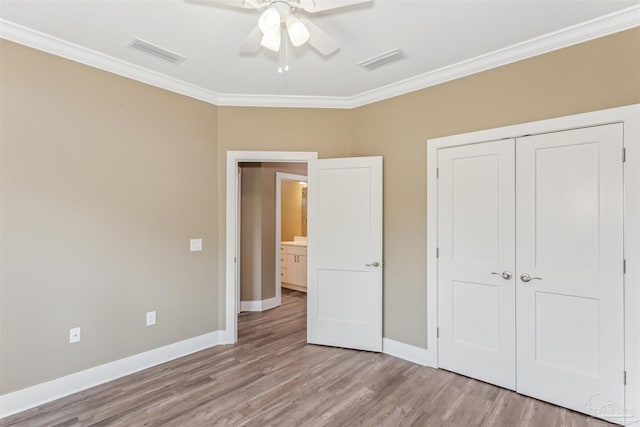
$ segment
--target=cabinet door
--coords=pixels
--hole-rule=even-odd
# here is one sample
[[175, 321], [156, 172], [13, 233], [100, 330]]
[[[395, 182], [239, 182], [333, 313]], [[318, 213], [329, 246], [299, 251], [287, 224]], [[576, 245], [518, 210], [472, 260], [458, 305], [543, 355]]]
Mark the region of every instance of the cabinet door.
[[280, 273], [281, 275], [280, 279], [281, 283], [287, 281], [287, 260], [286, 256], [287, 256], [286, 248], [283, 246], [281, 247], [280, 256], [280, 268], [281, 266]]
[[307, 257], [303, 255], [299, 255], [287, 254], [287, 283], [289, 283], [300, 286], [306, 286], [307, 262]]

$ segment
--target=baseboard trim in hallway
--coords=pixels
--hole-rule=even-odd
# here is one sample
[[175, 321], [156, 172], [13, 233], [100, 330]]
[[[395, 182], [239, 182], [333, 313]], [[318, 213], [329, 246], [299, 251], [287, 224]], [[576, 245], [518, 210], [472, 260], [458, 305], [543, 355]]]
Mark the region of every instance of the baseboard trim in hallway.
[[263, 300], [247, 301], [241, 301], [241, 307], [240, 305], [241, 312], [250, 311], [263, 311], [271, 309], [280, 305], [276, 297], [267, 299]]

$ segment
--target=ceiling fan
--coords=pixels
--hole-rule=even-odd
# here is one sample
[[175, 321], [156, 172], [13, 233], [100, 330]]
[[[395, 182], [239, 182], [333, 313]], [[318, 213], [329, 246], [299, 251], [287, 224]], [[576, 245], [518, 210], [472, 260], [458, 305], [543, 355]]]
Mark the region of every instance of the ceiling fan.
[[327, 56], [339, 49], [337, 41], [313, 23], [304, 17], [298, 17], [294, 12], [300, 11], [311, 14], [361, 3], [371, 2], [371, 0], [238, 0], [195, 0], [200, 4], [217, 5], [259, 10], [265, 9], [260, 16], [257, 24], [240, 46], [239, 53], [252, 54], [256, 53], [263, 47], [275, 52], [279, 52], [282, 42], [282, 35], [285, 28], [292, 46], [297, 47], [307, 43], [323, 55]]

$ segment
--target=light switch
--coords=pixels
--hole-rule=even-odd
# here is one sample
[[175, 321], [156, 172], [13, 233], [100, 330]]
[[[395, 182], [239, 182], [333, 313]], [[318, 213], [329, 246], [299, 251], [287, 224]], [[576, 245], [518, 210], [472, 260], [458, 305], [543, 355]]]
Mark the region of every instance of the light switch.
[[202, 251], [202, 239], [190, 239], [190, 251]]

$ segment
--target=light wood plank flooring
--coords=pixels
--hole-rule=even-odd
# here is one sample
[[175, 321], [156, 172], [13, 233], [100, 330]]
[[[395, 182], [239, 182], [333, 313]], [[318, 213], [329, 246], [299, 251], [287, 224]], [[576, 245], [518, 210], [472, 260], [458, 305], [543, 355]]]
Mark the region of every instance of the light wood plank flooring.
[[283, 289], [283, 306], [263, 313], [244, 313], [239, 316], [239, 341], [236, 345], [215, 347], [93, 388], [2, 420], [2, 426], [253, 426], [503, 426], [507, 427], [534, 426], [607, 426], [604, 422], [478, 381], [445, 371], [423, 367], [387, 355], [319, 346], [306, 345], [306, 294]]

